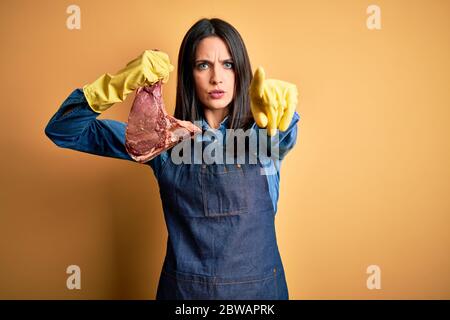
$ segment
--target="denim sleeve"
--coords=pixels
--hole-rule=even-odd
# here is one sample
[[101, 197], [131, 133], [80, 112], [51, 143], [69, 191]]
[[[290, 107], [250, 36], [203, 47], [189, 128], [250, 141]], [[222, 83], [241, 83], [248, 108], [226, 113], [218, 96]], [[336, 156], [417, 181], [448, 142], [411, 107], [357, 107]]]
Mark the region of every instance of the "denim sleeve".
[[[96, 155], [121, 159], [134, 161], [127, 152], [125, 146], [125, 141], [126, 123], [114, 120], [104, 119], [96, 119], [100, 114], [91, 109], [85, 97], [82, 89], [78, 88], [73, 91], [66, 99], [48, 123], [45, 129], [45, 133], [49, 139], [55, 143], [59, 147], [71, 149]], [[157, 178], [159, 170], [162, 166], [162, 159], [160, 155], [146, 163], [152, 167]]]
[[272, 144], [276, 146], [278, 140], [279, 158], [275, 157], [271, 159], [268, 163], [265, 163], [264, 167], [265, 171], [264, 172], [267, 177], [269, 190], [272, 202], [275, 212], [277, 212], [277, 205], [279, 196], [280, 178], [280, 169], [281, 161], [287, 154], [295, 145], [297, 140], [297, 124], [300, 119], [299, 113], [295, 112], [290, 124], [286, 131], [278, 131], [278, 138], [276, 139], [272, 138]]
[[[267, 136], [267, 133], [263, 134], [259, 131], [263, 129], [266, 133], [266, 128], [262, 129], [257, 126], [255, 122], [252, 127], [256, 128], [257, 134], [260, 139], [262, 138], [265, 140], [259, 141], [258, 139], [258, 146], [259, 154], [263, 154], [270, 153], [273, 160], [278, 162], [284, 159], [288, 152], [293, 148], [296, 143], [297, 137], [297, 123], [299, 122], [300, 118], [299, 114], [295, 111], [287, 130], [283, 131], [277, 130], [277, 134], [272, 137]], [[271, 153], [276, 150], [276, 153], [273, 154]]]
[[300, 119], [300, 115], [295, 111], [292, 119], [291, 122], [286, 131], [279, 131], [279, 152], [280, 160], [284, 159], [288, 152], [293, 148], [296, 143], [297, 139], [297, 123], [298, 123]]

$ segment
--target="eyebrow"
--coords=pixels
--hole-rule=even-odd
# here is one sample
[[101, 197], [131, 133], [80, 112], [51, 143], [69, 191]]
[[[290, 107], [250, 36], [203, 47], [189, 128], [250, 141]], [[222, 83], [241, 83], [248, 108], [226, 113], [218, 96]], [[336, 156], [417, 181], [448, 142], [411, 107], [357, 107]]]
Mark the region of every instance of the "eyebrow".
[[[199, 59], [194, 61], [196, 62], [194, 63], [203, 62], [207, 62], [211, 63], [212, 61], [205, 59]], [[233, 61], [233, 59], [231, 58], [226, 58], [228, 59], [220, 60], [218, 61], [220, 62]]]

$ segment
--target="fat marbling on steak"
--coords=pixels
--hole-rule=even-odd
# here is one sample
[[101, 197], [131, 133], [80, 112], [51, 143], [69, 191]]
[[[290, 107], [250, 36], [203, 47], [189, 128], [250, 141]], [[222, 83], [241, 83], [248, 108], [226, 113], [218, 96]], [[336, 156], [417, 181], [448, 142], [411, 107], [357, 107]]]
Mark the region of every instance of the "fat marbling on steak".
[[165, 109], [162, 96], [162, 85], [160, 81], [150, 86], [146, 86], [138, 88], [129, 115], [126, 131], [126, 140], [125, 144], [128, 154], [136, 161], [140, 163], [144, 163], [152, 159], [162, 152], [172, 147], [183, 140], [191, 138], [202, 130], [189, 121], [181, 121], [168, 114]]

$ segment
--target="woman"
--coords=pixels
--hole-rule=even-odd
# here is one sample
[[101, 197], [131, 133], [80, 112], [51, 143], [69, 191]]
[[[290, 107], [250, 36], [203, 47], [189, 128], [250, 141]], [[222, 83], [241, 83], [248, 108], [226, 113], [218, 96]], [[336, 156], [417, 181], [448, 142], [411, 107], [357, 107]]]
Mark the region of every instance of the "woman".
[[[278, 201], [279, 171], [261, 175], [263, 165], [259, 160], [255, 163], [186, 163], [176, 164], [171, 157], [174, 148], [162, 153], [148, 162], [158, 181], [168, 234], [167, 250], [157, 291], [157, 299], [288, 299], [288, 291], [282, 263], [276, 241], [274, 221]], [[218, 19], [201, 19], [192, 26], [183, 39], [179, 53], [175, 117], [201, 124], [204, 131], [212, 129], [225, 135], [227, 128], [260, 131], [267, 126], [270, 141], [279, 151], [279, 157], [269, 159], [277, 169], [281, 160], [296, 142], [298, 115], [295, 111], [297, 93], [294, 85], [278, 80], [265, 80], [262, 69], [258, 69], [253, 77], [246, 48], [237, 30], [225, 21]], [[167, 82], [173, 69], [167, 54], [151, 49], [129, 63], [115, 75], [105, 74], [94, 82], [72, 92], [49, 122], [44, 133], [58, 146], [99, 155], [131, 160], [125, 149], [125, 137], [126, 123], [110, 120], [98, 120], [97, 116], [116, 102], [124, 100], [128, 94], [141, 86], [153, 84], [158, 81]], [[199, 135], [194, 138], [201, 141], [204, 147], [209, 145], [213, 139], [205, 139], [206, 135]]]

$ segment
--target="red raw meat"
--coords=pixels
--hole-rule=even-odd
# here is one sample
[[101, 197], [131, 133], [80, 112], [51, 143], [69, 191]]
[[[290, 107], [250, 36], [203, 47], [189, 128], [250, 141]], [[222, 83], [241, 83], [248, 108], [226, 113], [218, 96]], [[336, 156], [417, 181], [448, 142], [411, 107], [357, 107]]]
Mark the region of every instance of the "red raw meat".
[[167, 114], [164, 105], [162, 97], [162, 87], [161, 80], [153, 85], [138, 88], [136, 94], [129, 116], [126, 132], [126, 140], [125, 144], [128, 154], [135, 160], [140, 163], [144, 163], [155, 157], [162, 152], [172, 147], [183, 140], [193, 137], [195, 134], [201, 132], [201, 129], [188, 121], [181, 121]]

